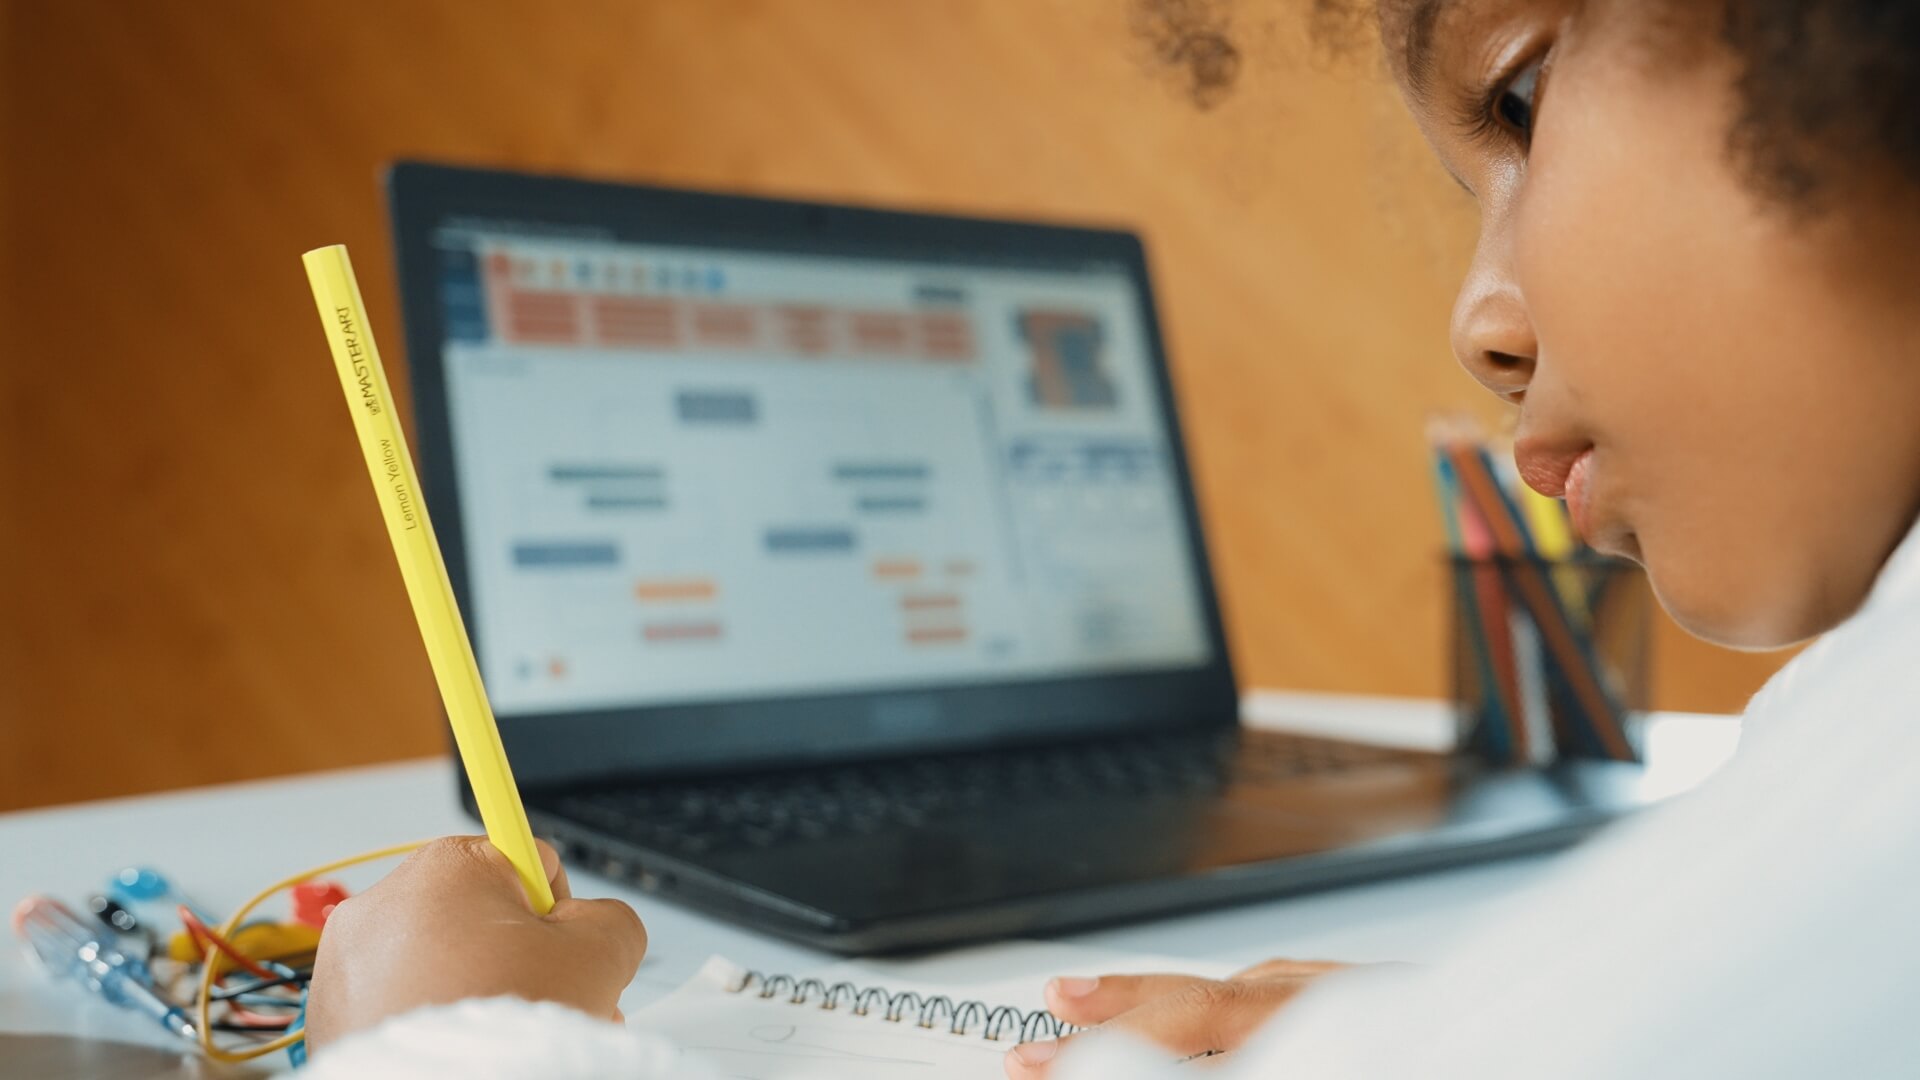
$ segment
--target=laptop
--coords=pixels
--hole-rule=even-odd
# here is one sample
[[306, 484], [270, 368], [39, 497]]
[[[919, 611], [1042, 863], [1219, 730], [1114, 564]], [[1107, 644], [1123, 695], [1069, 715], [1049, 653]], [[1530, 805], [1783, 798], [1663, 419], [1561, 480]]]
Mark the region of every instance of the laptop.
[[402, 163], [388, 177], [423, 479], [452, 580], [531, 820], [571, 861], [702, 911], [843, 954], [905, 950], [1128, 920], [1541, 849], [1570, 841], [1641, 802], [1638, 768], [1611, 762], [1494, 772], [1459, 759], [1244, 728], [1140, 239], [1129, 231], [944, 216]]

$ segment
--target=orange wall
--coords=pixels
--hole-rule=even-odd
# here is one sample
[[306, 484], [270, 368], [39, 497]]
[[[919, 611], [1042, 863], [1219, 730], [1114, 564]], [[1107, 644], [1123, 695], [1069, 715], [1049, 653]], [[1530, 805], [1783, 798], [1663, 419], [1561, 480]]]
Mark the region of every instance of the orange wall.
[[[1471, 210], [1423, 154], [1384, 85], [1363, 62], [1329, 63], [1283, 2], [1235, 27], [1248, 53], [1237, 91], [1204, 113], [1151, 60], [1119, 0], [614, 0], [534, 5], [516, 0], [384, 0], [351, 8], [305, 0], [171, 0], [138, 4], [70, 1], [7, 7], [7, 320], [1, 486], [0, 808], [420, 755], [442, 746], [434, 692], [352, 443], [297, 258], [303, 249], [340, 240], [354, 248], [372, 315], [397, 366], [400, 334], [377, 174], [400, 155], [834, 199], [1136, 223], [1149, 237], [1239, 666], [1248, 684], [1425, 694], [1443, 691], [1440, 542], [1423, 460], [1421, 420], [1434, 407], [1483, 406], [1446, 354], [1445, 314], [1472, 235]], [[1666, 706], [1735, 709], [1774, 661], [1714, 652], [1661, 629], [1657, 697]]]

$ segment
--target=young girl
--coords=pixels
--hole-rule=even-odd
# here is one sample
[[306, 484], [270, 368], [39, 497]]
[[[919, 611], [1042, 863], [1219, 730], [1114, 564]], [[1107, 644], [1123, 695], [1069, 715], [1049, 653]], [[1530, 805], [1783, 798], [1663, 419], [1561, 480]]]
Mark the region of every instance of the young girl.
[[[1451, 338], [1461, 364], [1520, 413], [1516, 452], [1522, 476], [1545, 494], [1562, 496], [1591, 544], [1644, 563], [1667, 610], [1698, 635], [1741, 647], [1777, 647], [1826, 634], [1755, 698], [1739, 760], [1700, 794], [1603, 834], [1432, 968], [1334, 971], [1337, 965], [1272, 962], [1220, 983], [1177, 976], [1055, 979], [1047, 997], [1057, 1014], [1103, 1032], [1016, 1048], [1006, 1062], [1012, 1077], [1160, 1076], [1173, 1058], [1224, 1050], [1233, 1075], [1327, 1077], [1920, 1076], [1920, 1027], [1909, 1015], [1920, 954], [1920, 778], [1920, 439], [1920, 4], [1910, 0], [1382, 0], [1378, 20], [1394, 76], [1433, 150], [1481, 208], [1482, 238], [1456, 307]], [[645, 946], [640, 924], [617, 902], [563, 900], [545, 920], [528, 914], [506, 865], [481, 842], [457, 839], [431, 847], [335, 914], [323, 945], [308, 1012], [317, 1077], [444, 1071], [487, 1076], [664, 1076], [671, 1050], [606, 1023]]]

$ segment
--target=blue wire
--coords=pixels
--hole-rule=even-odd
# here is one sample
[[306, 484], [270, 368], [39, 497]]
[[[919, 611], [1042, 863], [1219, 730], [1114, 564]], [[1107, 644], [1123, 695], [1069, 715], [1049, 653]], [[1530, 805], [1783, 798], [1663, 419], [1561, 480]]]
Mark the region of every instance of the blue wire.
[[299, 1040], [288, 1046], [286, 1051], [291, 1067], [295, 1069], [303, 1068], [307, 1061], [307, 1049], [304, 1038], [304, 1032], [308, 1000], [308, 988], [303, 985], [300, 1000], [300, 1009], [290, 1030], [298, 1030], [302, 1036]]

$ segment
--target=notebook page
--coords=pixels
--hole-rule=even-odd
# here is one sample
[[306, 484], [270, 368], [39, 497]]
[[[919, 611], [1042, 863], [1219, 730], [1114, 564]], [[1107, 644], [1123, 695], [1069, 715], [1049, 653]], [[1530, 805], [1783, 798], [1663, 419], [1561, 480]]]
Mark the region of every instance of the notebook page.
[[845, 1005], [828, 1011], [813, 1003], [793, 1005], [784, 994], [767, 1000], [755, 990], [734, 993], [746, 970], [716, 956], [674, 993], [628, 1018], [629, 1027], [660, 1034], [725, 1077], [744, 1080], [990, 1080], [1004, 1076], [1001, 1058], [1014, 1040], [988, 1041], [978, 1034], [954, 1035], [944, 1023], [928, 1030], [908, 1019], [890, 1023], [875, 1012], [861, 1017]]
[[839, 963], [812, 974], [829, 982], [843, 979], [860, 986], [880, 986], [889, 990], [944, 994], [957, 1001], [972, 1000], [1029, 1010], [1044, 1009], [1043, 990], [1048, 978], [1061, 975], [1097, 976], [1119, 974], [1178, 973], [1210, 978], [1225, 978], [1243, 965], [1143, 953], [1125, 952], [1058, 942], [1013, 940], [900, 959], [871, 957]]

